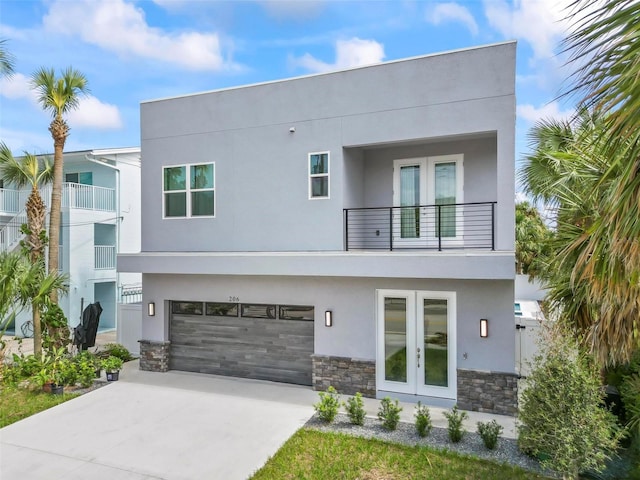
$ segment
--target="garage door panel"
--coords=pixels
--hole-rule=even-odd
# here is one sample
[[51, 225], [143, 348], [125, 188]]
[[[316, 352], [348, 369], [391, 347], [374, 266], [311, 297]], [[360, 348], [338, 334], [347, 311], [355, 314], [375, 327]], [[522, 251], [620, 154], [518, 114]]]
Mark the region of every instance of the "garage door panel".
[[171, 369], [276, 381], [308, 385], [311, 385], [311, 357], [314, 345], [313, 334], [313, 322], [307, 321], [243, 318], [245, 317], [216, 317], [200, 315], [172, 315], [170, 331], [171, 348], [170, 363]]

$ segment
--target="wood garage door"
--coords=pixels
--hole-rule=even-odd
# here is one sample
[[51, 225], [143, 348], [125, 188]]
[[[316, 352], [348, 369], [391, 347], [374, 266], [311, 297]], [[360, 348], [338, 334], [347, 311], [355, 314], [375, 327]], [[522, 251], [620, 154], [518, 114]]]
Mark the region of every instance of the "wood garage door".
[[[170, 369], [274, 381], [305, 385], [311, 385], [311, 356], [313, 352], [313, 321], [276, 318], [254, 318], [239, 316], [226, 316], [206, 315], [206, 306], [211, 304], [204, 304], [203, 312], [194, 314], [172, 313], [170, 325]], [[238, 304], [238, 314], [242, 313], [242, 307]]]

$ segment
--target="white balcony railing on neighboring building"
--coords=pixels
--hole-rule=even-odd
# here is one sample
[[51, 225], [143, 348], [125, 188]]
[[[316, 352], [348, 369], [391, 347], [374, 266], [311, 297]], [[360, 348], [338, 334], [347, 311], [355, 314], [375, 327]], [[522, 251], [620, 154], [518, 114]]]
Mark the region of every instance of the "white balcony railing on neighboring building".
[[0, 191], [0, 215], [14, 215], [24, 208], [27, 197], [30, 192], [25, 192], [25, 191], [2, 188]]
[[[67, 182], [62, 184], [62, 207], [104, 211], [115, 211], [116, 204], [115, 189]], [[19, 190], [14, 190], [3, 188], [0, 191], [0, 214], [16, 214], [24, 209], [26, 201], [31, 192], [31, 189]], [[51, 185], [46, 185], [40, 189], [41, 196], [46, 206], [49, 207], [51, 198]]]
[[[4, 225], [0, 226], [0, 251], [6, 251], [14, 249], [22, 238], [21, 225], [27, 223], [25, 203], [32, 190], [15, 190], [0, 188], [0, 215], [14, 215]], [[74, 183], [64, 183], [62, 193], [62, 207], [67, 208], [100, 211], [115, 212], [116, 206], [116, 198], [114, 189]], [[40, 188], [40, 194], [47, 208], [50, 206], [51, 194], [51, 185]], [[112, 266], [103, 268], [116, 268]]]
[[63, 183], [63, 193], [62, 206], [72, 208], [106, 211], [115, 211], [115, 189], [72, 183]]
[[94, 254], [94, 267], [96, 270], [115, 269], [116, 263], [116, 247], [114, 246], [98, 245], [94, 247], [95, 256]]

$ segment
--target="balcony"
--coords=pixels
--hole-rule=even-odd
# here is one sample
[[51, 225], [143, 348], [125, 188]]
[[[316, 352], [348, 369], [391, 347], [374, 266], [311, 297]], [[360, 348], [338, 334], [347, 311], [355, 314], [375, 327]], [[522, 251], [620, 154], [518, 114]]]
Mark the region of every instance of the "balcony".
[[94, 248], [94, 268], [97, 270], [104, 270], [115, 269], [116, 265], [116, 247], [107, 245], [95, 245]]
[[[115, 211], [116, 203], [115, 190], [111, 188], [100, 187], [91, 185], [86, 185], [74, 183], [63, 183], [62, 188], [62, 207], [101, 211]], [[32, 190], [14, 190], [4, 188], [0, 190], [0, 215], [16, 215], [24, 209], [26, 201]], [[51, 198], [51, 185], [47, 185], [40, 189], [41, 196], [46, 206], [49, 207]]]
[[495, 250], [495, 211], [496, 201], [475, 203], [370, 208], [360, 208], [344, 209], [344, 232], [345, 250], [433, 250], [472, 249]]

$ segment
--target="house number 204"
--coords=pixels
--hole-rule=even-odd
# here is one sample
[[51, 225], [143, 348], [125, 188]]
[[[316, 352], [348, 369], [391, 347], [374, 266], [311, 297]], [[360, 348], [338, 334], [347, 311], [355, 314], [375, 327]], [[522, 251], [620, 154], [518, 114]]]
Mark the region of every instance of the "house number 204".
[[230, 296], [228, 297], [229, 301], [230, 302], [239, 302], [239, 297], [235, 296]]

